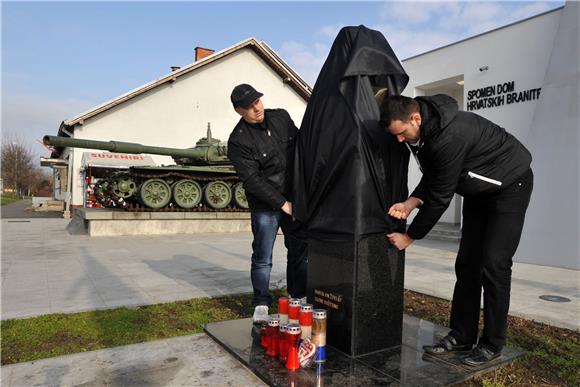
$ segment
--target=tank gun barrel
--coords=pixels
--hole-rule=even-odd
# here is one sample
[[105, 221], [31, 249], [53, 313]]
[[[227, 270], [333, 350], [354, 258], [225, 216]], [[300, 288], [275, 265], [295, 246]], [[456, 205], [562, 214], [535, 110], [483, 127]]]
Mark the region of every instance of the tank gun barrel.
[[148, 154], [163, 155], [175, 157], [193, 157], [198, 156], [195, 149], [180, 149], [160, 147], [142, 145], [137, 143], [132, 143], [116, 141], [100, 141], [79, 139], [47, 135], [43, 137], [43, 144], [60, 147], [70, 147], [105, 150], [116, 153], [143, 154]]

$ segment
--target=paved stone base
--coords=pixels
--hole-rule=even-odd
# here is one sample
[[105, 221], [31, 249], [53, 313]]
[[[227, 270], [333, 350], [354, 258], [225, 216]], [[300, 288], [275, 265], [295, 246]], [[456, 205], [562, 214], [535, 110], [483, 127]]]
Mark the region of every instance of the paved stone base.
[[308, 368], [303, 368], [296, 371], [288, 371], [278, 358], [266, 355], [259, 342], [259, 330], [253, 326], [251, 318], [206, 324], [205, 331], [259, 377], [271, 386], [374, 386], [378, 385], [399, 386], [444, 386], [456, 384], [508, 364], [522, 353], [510, 348], [505, 348], [499, 358], [482, 367], [471, 367], [461, 364], [461, 357], [467, 353], [455, 354], [445, 357], [425, 355], [423, 345], [431, 345], [445, 335], [449, 329], [405, 314], [403, 320], [403, 336], [401, 345], [355, 358], [350, 357], [331, 347], [327, 347], [327, 362]]
[[204, 334], [193, 335], [71, 355], [6, 366], [2, 366], [2, 386], [83, 386], [87, 387], [108, 386], [242, 386], [263, 386], [262, 382], [225, 351]]
[[82, 224], [89, 236], [153, 235], [212, 233], [251, 231], [250, 212], [129, 212], [121, 210], [81, 208], [75, 212], [75, 217], [83, 221], [75, 223]]

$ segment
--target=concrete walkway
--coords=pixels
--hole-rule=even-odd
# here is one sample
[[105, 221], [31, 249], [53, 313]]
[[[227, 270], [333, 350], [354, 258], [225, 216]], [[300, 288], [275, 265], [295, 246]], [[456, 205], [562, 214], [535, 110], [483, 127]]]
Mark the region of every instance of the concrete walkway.
[[32, 207], [32, 199], [25, 199], [16, 202], [0, 206], [0, 217], [3, 219], [11, 219], [34, 218], [63, 218], [63, 211], [38, 211], [26, 210]]
[[257, 377], [232, 356], [205, 334], [193, 335], [82, 353], [1, 367], [1, 385], [18, 387], [37, 386], [80, 386], [87, 387], [110, 386], [133, 386], [137, 387], [156, 386], [261, 386], [265, 385]]
[[[20, 318], [50, 313], [78, 311], [166, 302], [197, 297], [250, 292], [249, 265], [251, 233], [183, 235], [156, 237], [108, 237], [92, 238], [82, 235], [69, 235], [65, 230], [68, 219], [2, 219], [1, 319]], [[19, 386], [24, 385], [127, 384], [127, 375], [133, 375], [134, 385], [224, 385], [239, 377], [244, 385], [260, 384], [249, 372], [240, 366], [203, 335], [184, 337], [2, 367], [2, 385]], [[575, 330], [580, 330], [579, 271], [516, 263], [513, 270], [511, 314]], [[453, 264], [457, 245], [443, 242], [425, 241], [413, 245], [406, 254], [405, 288], [449, 299], [452, 295], [454, 280]], [[284, 286], [285, 256], [282, 238], [278, 238], [274, 251], [273, 286]], [[179, 352], [185, 345], [194, 352], [219, 351], [209, 370], [202, 362], [188, 360], [202, 355]], [[555, 295], [569, 298], [572, 302], [556, 303], [538, 299], [542, 295]], [[164, 348], [161, 356], [149, 357], [156, 349]], [[214, 374], [222, 374], [222, 380], [211, 379]], [[115, 360], [108, 363], [101, 359], [109, 357]]]
[[[116, 307], [160, 303], [171, 301], [252, 291], [249, 275], [249, 257], [251, 253], [251, 239], [248, 233], [186, 235], [155, 237], [107, 237], [93, 238], [83, 235], [70, 235], [64, 230], [68, 221], [63, 219], [30, 219], [28, 223], [13, 223], [2, 219], [2, 319], [18, 318], [58, 312], [75, 312]], [[275, 247], [273, 274], [271, 278], [273, 285], [284, 286], [285, 269], [282, 237]]]
[[[20, 318], [51, 313], [80, 311], [158, 303], [208, 296], [215, 296], [252, 291], [249, 275], [249, 257], [251, 253], [251, 233], [180, 235], [157, 237], [89, 237], [85, 235], [69, 235], [65, 230], [68, 219], [29, 219], [9, 220], [2, 219], [2, 298], [2, 319]], [[579, 271], [519, 263], [514, 263], [510, 314], [575, 330], [580, 330], [580, 308]], [[454, 261], [457, 244], [435, 241], [420, 241], [409, 248], [406, 255], [405, 288], [447, 299], [451, 299], [454, 283]], [[281, 236], [275, 244], [272, 286], [285, 286], [285, 250]], [[540, 295], [555, 295], [569, 298], [571, 302], [559, 303], [540, 300]]]

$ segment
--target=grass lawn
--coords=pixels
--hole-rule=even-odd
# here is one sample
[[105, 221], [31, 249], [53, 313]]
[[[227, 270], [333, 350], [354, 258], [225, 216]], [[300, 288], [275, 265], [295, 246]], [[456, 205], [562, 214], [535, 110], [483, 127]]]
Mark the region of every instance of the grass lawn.
[[[204, 323], [240, 318], [250, 317], [253, 311], [250, 294], [244, 294], [214, 298], [205, 298], [132, 308], [125, 308], [69, 314], [56, 314], [18, 320], [5, 320], [0, 323], [2, 335], [2, 365], [147, 341], [202, 332]], [[508, 345], [521, 349], [528, 354], [510, 365], [485, 376], [460, 384], [467, 386], [580, 385], [580, 333], [526, 320], [509, 317]], [[405, 309], [408, 314], [443, 325], [447, 325], [450, 306], [450, 302], [409, 291], [405, 291]], [[284, 291], [276, 291], [275, 297], [285, 295]], [[270, 313], [277, 313], [275, 305]]]
[[20, 200], [19, 198], [13, 195], [9, 194], [0, 194], [0, 205], [3, 205], [12, 203]]

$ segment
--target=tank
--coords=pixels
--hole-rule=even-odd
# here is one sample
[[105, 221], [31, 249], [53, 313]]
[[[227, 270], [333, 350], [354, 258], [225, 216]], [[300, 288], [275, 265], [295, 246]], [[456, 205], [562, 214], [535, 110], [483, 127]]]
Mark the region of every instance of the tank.
[[67, 147], [106, 150], [114, 153], [147, 154], [172, 156], [176, 165], [150, 166], [134, 166], [125, 171], [113, 173], [95, 184], [94, 191], [96, 200], [105, 207], [115, 207], [133, 211], [248, 211], [248, 204], [243, 186], [236, 173], [233, 165], [227, 157], [227, 145], [219, 140], [212, 138], [211, 129], [208, 123], [207, 136], [197, 141], [195, 147], [183, 149], [159, 147], [116, 141], [97, 141], [46, 135], [43, 139], [44, 144], [56, 147]]

